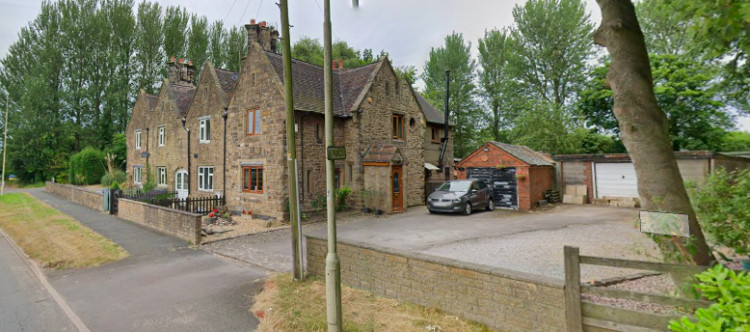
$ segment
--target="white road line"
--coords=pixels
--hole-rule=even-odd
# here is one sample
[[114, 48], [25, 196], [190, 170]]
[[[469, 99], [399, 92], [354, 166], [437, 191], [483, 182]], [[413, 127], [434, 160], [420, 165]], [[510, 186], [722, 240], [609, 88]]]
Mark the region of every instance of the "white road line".
[[69, 319], [77, 328], [79, 332], [91, 332], [88, 328], [72, 309], [69, 306], [62, 296], [54, 289], [35, 262], [30, 259], [7, 233], [0, 229], [0, 236], [6, 239], [10, 245], [18, 255], [26, 264], [35, 276], [49, 293]]

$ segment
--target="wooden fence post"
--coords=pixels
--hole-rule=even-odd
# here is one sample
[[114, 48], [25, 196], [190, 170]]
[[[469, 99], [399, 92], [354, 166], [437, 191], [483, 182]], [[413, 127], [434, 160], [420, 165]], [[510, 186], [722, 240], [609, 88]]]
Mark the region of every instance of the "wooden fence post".
[[564, 246], [564, 253], [565, 283], [564, 290], [566, 323], [567, 331], [572, 332], [583, 332], [582, 323], [581, 298], [580, 291], [580, 267], [579, 248], [576, 247]]

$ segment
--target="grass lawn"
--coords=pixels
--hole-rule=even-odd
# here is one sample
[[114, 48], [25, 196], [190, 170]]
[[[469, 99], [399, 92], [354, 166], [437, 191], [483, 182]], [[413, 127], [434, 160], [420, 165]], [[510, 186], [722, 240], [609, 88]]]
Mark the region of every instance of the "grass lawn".
[[[488, 327], [461, 319], [455, 316], [446, 314], [436, 309], [427, 308], [377, 296], [369, 292], [342, 286], [343, 331], [470, 331], [492, 331]], [[294, 282], [290, 274], [279, 274], [267, 280], [261, 293], [256, 296], [256, 302], [251, 310], [260, 321], [257, 332], [274, 331], [327, 331], [325, 290], [324, 280], [312, 276], [302, 283]]]
[[28, 255], [43, 267], [60, 269], [65, 268], [75, 268], [95, 266], [127, 257], [128, 253], [118, 245], [81, 224], [75, 220], [31, 196], [25, 193], [13, 193], [0, 196], [0, 226], [24, 251]]

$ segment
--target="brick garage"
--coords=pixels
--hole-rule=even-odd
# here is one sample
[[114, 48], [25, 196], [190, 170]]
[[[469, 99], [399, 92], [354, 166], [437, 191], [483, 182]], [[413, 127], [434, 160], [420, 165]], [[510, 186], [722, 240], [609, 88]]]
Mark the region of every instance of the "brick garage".
[[507, 144], [493, 141], [489, 141], [475, 151], [456, 165], [459, 179], [475, 178], [487, 181], [493, 188], [493, 193], [497, 207], [527, 211], [532, 209], [538, 201], [544, 199], [544, 192], [553, 188], [555, 172], [553, 161], [549, 156], [531, 149], [525, 146]]

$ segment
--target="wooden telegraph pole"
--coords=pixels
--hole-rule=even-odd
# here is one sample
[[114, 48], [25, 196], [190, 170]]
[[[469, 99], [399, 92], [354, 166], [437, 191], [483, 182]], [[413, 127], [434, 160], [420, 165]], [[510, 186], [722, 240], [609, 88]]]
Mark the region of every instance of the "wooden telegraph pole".
[[284, 77], [285, 85], [286, 130], [287, 148], [288, 190], [289, 212], [292, 231], [293, 271], [294, 279], [300, 281], [304, 279], [304, 272], [302, 262], [302, 254], [300, 237], [301, 233], [298, 205], [299, 200], [298, 193], [298, 181], [296, 149], [296, 141], [294, 129], [295, 120], [294, 115], [293, 88], [290, 38], [288, 10], [288, 0], [280, 0], [283, 52]]

